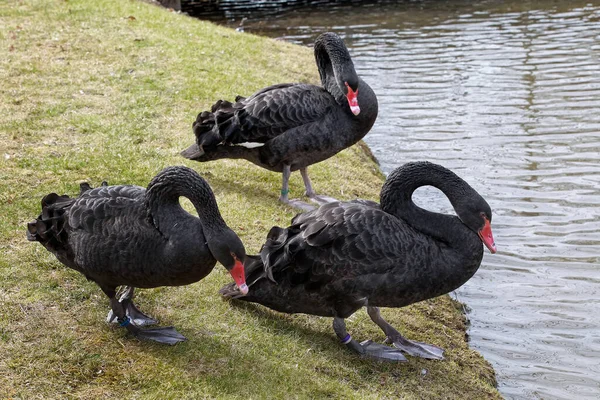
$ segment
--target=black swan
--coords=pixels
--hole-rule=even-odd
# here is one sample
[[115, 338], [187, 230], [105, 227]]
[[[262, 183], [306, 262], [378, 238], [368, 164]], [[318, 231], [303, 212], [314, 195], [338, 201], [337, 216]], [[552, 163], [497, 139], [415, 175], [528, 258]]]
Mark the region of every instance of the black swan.
[[[491, 209], [484, 199], [463, 180], [446, 168], [427, 162], [414, 162], [400, 167], [390, 174], [381, 191], [381, 205], [371, 201], [362, 200], [329, 203], [313, 211], [297, 215], [287, 229], [276, 227], [271, 229], [259, 257], [248, 256], [250, 260], [246, 265], [246, 278], [250, 288], [249, 294], [240, 300], [258, 303], [278, 311], [288, 313], [303, 313], [334, 318], [333, 327], [340, 340], [356, 353], [381, 359], [401, 361], [407, 360], [398, 349], [368, 341], [359, 344], [347, 333], [344, 320], [365, 305], [369, 316], [386, 333], [387, 341], [408, 354], [433, 359], [443, 359], [443, 350], [436, 346], [407, 340], [381, 317], [378, 307], [401, 307], [447, 293], [459, 287], [472, 277], [479, 267], [483, 256], [482, 241], [493, 254], [496, 250], [491, 228]], [[426, 185], [437, 187], [449, 198], [458, 217], [424, 210], [412, 203], [412, 194], [417, 188]], [[228, 285], [221, 289], [223, 296], [236, 298], [242, 294], [234, 285]]]
[[[27, 239], [31, 241], [39, 241], [65, 265], [84, 274], [88, 280], [94, 281], [110, 299], [111, 309], [109, 320], [116, 318], [120, 325], [139, 338], [171, 345], [186, 339], [172, 327], [147, 329], [140, 329], [139, 325], [148, 325], [158, 323], [138, 310], [132, 301], [134, 287], [143, 288], [186, 285], [196, 282], [208, 275], [218, 261], [231, 273], [241, 293], [247, 293], [244, 274], [245, 249], [239, 238], [226, 224], [221, 216], [211, 188], [195, 171], [186, 167], [167, 167], [153, 178], [147, 189], [131, 185], [105, 186], [93, 189], [86, 183], [82, 183], [80, 197], [72, 198], [51, 193], [42, 198], [42, 214], [28, 225]], [[179, 204], [179, 196], [186, 196], [193, 204], [200, 218], [187, 213]], [[128, 286], [119, 300], [116, 289], [120, 285]]]
[[300, 170], [308, 197], [320, 204], [335, 200], [325, 196], [317, 196], [312, 187], [307, 171], [309, 165], [325, 160], [362, 139], [374, 124], [378, 110], [377, 98], [371, 88], [357, 75], [348, 51], [343, 41], [335, 33], [323, 33], [317, 39], [313, 48], [323, 87], [313, 85], [294, 83], [274, 85], [260, 90], [247, 98], [238, 96], [235, 103], [220, 100], [212, 106], [211, 112], [205, 111], [199, 114], [193, 125], [196, 142], [181, 153], [186, 158], [202, 162], [226, 158], [241, 158], [272, 171], [284, 173], [280, 201], [302, 209], [314, 208], [298, 200], [288, 200], [288, 182], [291, 171]]

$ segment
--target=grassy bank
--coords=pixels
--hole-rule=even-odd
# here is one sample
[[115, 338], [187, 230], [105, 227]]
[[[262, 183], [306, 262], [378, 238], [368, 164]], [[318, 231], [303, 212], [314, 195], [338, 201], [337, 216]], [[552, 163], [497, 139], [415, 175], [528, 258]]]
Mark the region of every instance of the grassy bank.
[[[134, 0], [25, 0], [0, 2], [0, 398], [322, 398], [497, 398], [493, 372], [487, 363], [464, 342], [464, 318], [447, 296], [400, 310], [384, 310], [385, 317], [409, 337], [445, 347], [447, 360], [435, 362], [411, 358], [407, 364], [393, 365], [358, 359], [337, 342], [328, 318], [282, 315], [256, 306], [242, 306], [221, 300], [216, 290], [231, 279], [220, 265], [205, 280], [190, 286], [139, 291], [137, 301], [141, 308], [167, 325], [174, 325], [190, 340], [174, 347], [137, 341], [118, 328], [104, 323], [109, 303], [96, 285], [64, 267], [39, 244], [26, 242], [24, 225], [39, 213], [41, 196], [52, 191], [77, 195], [79, 182], [145, 185], [164, 166], [185, 164], [199, 171], [212, 185], [225, 220], [241, 237], [250, 253], [256, 253], [272, 224], [286, 225], [295, 212], [277, 202], [281, 176], [237, 160], [201, 164], [185, 160], [177, 153], [192, 142], [191, 124], [197, 113], [218, 99], [250, 94], [253, 90], [273, 83], [290, 81], [317, 82], [317, 74], [310, 50], [221, 28]], [[376, 166], [358, 146], [310, 169], [316, 189], [342, 199], [363, 198], [376, 199], [383, 179]], [[383, 341], [383, 334], [362, 310], [347, 321], [354, 338]], [[292, 197], [301, 194], [304, 186], [296, 173], [290, 183]]]

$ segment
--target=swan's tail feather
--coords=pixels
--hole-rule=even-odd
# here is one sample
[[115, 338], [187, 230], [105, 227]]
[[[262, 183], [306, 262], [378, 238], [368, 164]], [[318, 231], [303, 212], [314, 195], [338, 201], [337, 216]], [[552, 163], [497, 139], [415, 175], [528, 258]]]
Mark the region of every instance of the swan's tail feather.
[[214, 129], [216, 124], [215, 115], [213, 112], [204, 111], [198, 115], [196, 120], [193, 124], [193, 132], [197, 139], [197, 142], [200, 146], [205, 147], [215, 146], [222, 142], [223, 140], [218, 131]]
[[180, 153], [185, 158], [201, 162], [205, 162], [223, 159], [243, 159], [253, 163], [256, 165], [274, 172], [281, 172], [281, 166], [277, 164], [273, 165], [270, 165], [264, 162], [261, 153], [261, 147], [247, 147], [240, 145], [227, 145], [223, 144], [213, 147], [204, 147], [194, 143]]
[[203, 148], [214, 147], [221, 144], [225, 144], [238, 143], [237, 137], [241, 127], [236, 111], [241, 108], [237, 103], [245, 98], [237, 95], [235, 104], [224, 100], [219, 100], [211, 107], [211, 111], [204, 111], [199, 114], [193, 124], [193, 131], [197, 140], [197, 144]]
[[55, 193], [50, 193], [42, 198], [42, 211], [36, 220], [28, 223], [27, 228], [27, 239], [30, 241], [38, 241], [46, 246], [55, 247], [67, 243], [67, 234], [64, 229], [65, 219], [65, 212], [72, 204], [75, 199], [66, 195], [60, 196]]
[[[37, 241], [50, 248], [56, 248], [67, 245], [68, 240], [67, 233], [64, 229], [66, 221], [65, 213], [72, 205], [76, 199], [65, 195], [60, 196], [55, 193], [51, 193], [43, 197], [41, 203], [42, 211], [36, 220], [32, 221], [27, 224], [27, 239], [30, 241]], [[80, 192], [79, 196], [82, 196], [85, 192], [95, 189], [86, 182], [80, 183]], [[104, 181], [101, 184], [102, 188], [108, 186], [108, 182]]]

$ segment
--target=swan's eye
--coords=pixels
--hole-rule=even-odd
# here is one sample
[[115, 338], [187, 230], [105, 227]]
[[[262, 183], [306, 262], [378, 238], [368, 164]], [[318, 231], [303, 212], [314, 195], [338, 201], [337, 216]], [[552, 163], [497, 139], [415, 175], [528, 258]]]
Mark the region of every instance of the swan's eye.
[[347, 87], [349, 91], [356, 92], [358, 91], [358, 89], [354, 90], [350, 84], [346, 81], [344, 83], [346, 87]]
[[479, 214], [482, 219], [484, 222], [491, 223], [491, 216], [488, 216], [488, 214], [482, 211]]

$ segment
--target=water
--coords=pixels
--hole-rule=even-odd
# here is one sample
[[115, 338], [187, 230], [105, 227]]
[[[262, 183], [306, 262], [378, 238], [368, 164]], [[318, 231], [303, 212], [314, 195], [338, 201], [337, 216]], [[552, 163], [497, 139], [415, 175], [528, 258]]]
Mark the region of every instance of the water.
[[[499, 251], [495, 256], [487, 252], [479, 271], [457, 294], [469, 307], [471, 346], [481, 352], [496, 368], [500, 392], [507, 398], [579, 399], [600, 397], [600, 2], [562, 1], [509, 1], [469, 1], [381, 2], [316, 2], [316, 7], [307, 7], [305, 1], [272, 2], [266, 13], [227, 5], [211, 17], [236, 28], [244, 16], [243, 30], [303, 44], [311, 44], [320, 32], [332, 30], [344, 37], [359, 73], [377, 92], [381, 112], [374, 128], [365, 138], [386, 172], [410, 160], [429, 160], [444, 165], [466, 179], [488, 200], [494, 212], [493, 227]], [[434, 209], [449, 211], [451, 206], [436, 189], [419, 189], [416, 202]]]

